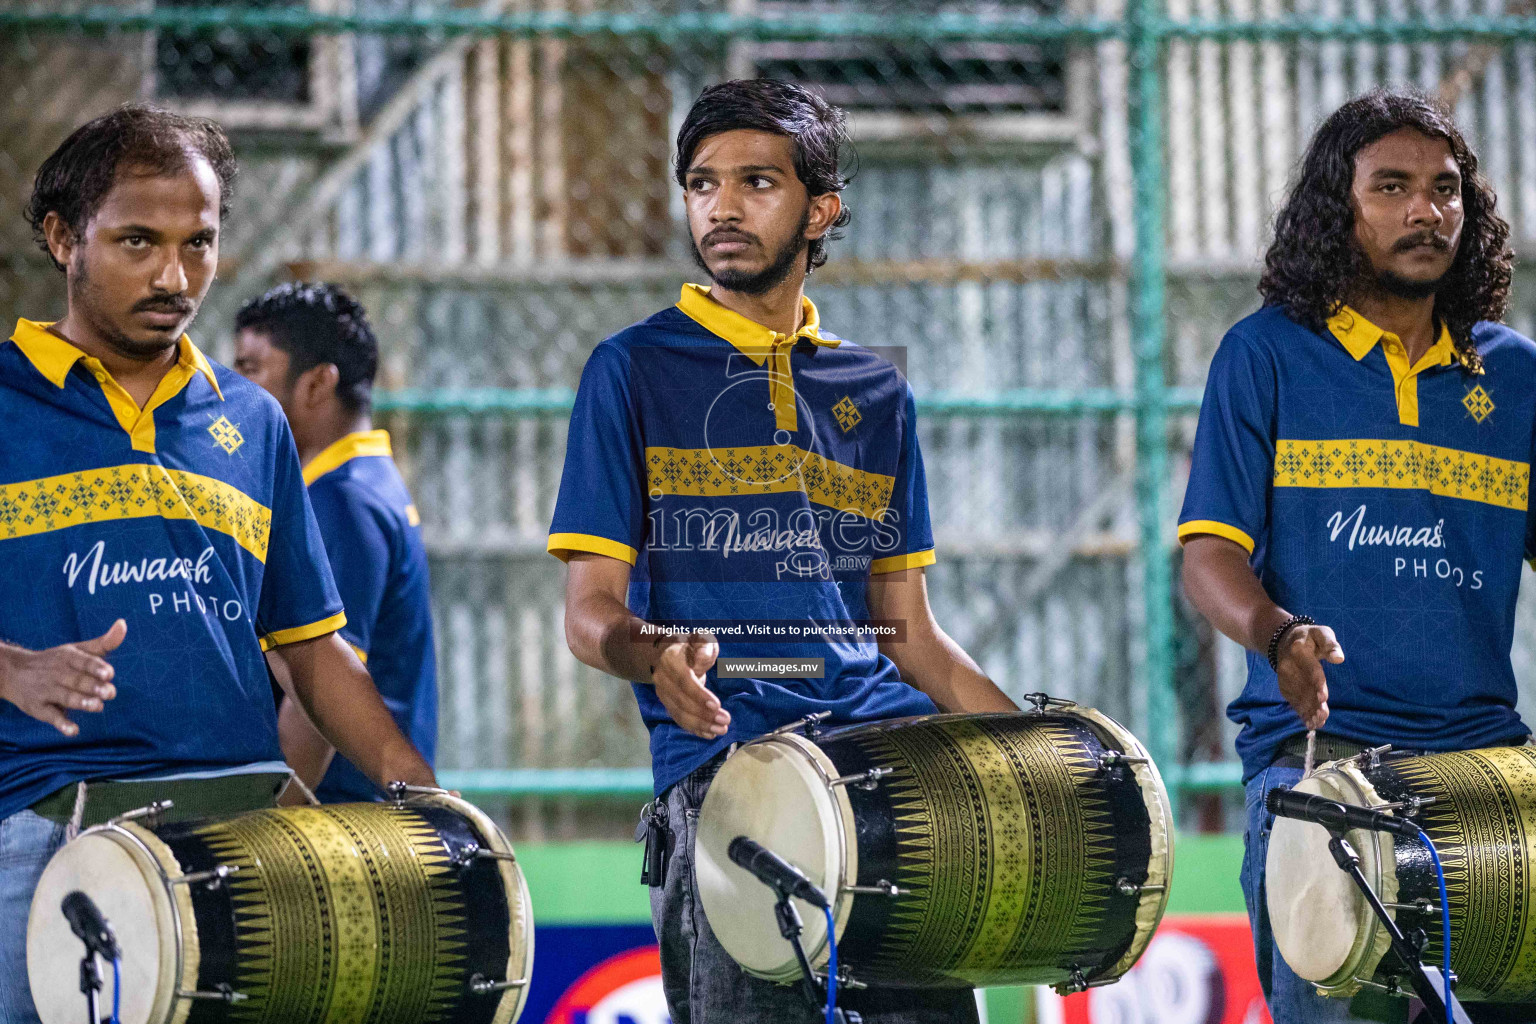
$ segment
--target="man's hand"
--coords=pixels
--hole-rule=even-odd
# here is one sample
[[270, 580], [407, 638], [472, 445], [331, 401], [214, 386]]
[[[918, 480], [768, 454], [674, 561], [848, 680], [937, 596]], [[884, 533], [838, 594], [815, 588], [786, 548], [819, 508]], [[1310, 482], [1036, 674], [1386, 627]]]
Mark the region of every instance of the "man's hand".
[[696, 632], [686, 638], [671, 640], [659, 646], [655, 664], [650, 674], [658, 697], [675, 722], [690, 733], [705, 739], [713, 739], [725, 734], [730, 722], [730, 715], [722, 706], [717, 696], [707, 689], [705, 673], [713, 666], [719, 654], [719, 645], [712, 633]]
[[93, 639], [36, 651], [0, 644], [0, 697], [14, 704], [27, 715], [51, 725], [67, 737], [78, 735], [79, 727], [68, 718], [68, 711], [100, 712], [106, 701], [115, 698], [114, 669], [105, 658], [122, 643], [126, 633], [126, 622], [120, 618], [103, 634]]
[[1329, 718], [1328, 690], [1322, 661], [1337, 664], [1344, 662], [1344, 653], [1330, 627], [1315, 625], [1300, 625], [1291, 629], [1283, 638], [1277, 652], [1279, 690], [1310, 731], [1320, 729]]

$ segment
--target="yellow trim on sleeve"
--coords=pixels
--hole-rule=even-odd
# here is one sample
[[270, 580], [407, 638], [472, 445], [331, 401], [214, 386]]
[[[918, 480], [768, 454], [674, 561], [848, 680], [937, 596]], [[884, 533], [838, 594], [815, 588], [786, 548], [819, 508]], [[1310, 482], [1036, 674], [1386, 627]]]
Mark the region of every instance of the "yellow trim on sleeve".
[[933, 548], [926, 550], [891, 556], [872, 560], [870, 566], [870, 574], [884, 574], [911, 568], [918, 568], [934, 564], [937, 556]]
[[548, 552], [566, 563], [572, 553], [594, 553], [621, 560], [633, 566], [637, 563], [638, 551], [629, 545], [599, 536], [580, 533], [556, 533], [549, 536], [547, 544]]
[[362, 663], [366, 666], [368, 659], [368, 653], [364, 650], [356, 645], [348, 642], [348, 645], [357, 656]]
[[311, 624], [275, 631], [259, 639], [262, 651], [268, 651], [276, 647], [306, 641], [335, 632], [345, 626], [347, 620], [344, 613], [339, 612], [332, 616]]
[[1249, 535], [1240, 529], [1218, 521], [1206, 520], [1194, 520], [1181, 524], [1178, 528], [1177, 535], [1181, 544], [1185, 543], [1189, 537], [1199, 535], [1213, 535], [1239, 543], [1251, 556], [1255, 548], [1255, 543]]

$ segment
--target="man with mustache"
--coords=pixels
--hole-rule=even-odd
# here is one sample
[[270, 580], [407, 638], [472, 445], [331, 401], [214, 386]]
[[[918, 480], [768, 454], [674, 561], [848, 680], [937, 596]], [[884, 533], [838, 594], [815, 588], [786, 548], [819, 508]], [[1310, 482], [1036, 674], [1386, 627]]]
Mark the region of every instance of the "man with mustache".
[[174, 800], [174, 818], [204, 817], [269, 806], [286, 776], [263, 652], [282, 662], [296, 698], [327, 739], [374, 781], [434, 785], [432, 770], [400, 732], [351, 648], [336, 633], [346, 622], [307, 497], [294, 443], [278, 404], [259, 388], [205, 358], [184, 333], [215, 276], [221, 225], [237, 168], [228, 141], [217, 123], [130, 104], [81, 126], [41, 165], [27, 212], [38, 242], [65, 276], [68, 306], [57, 323], [21, 320], [0, 354], [0, 560], [0, 691], [0, 1020], [13, 1024], [36, 1021], [24, 956], [31, 895], [49, 857], [75, 831], [156, 800]]
[[[713, 286], [684, 285], [679, 303], [599, 344], [583, 370], [548, 549], [569, 564], [565, 633], [579, 660], [632, 683], [650, 736], [656, 799], [648, 809], [650, 839], [671, 852], [670, 864], [649, 878], [667, 1002], [675, 1023], [812, 1021], [817, 1015], [796, 989], [747, 976], [722, 948], [696, 900], [693, 852], [699, 806], [732, 746], [817, 712], [836, 725], [945, 711], [1011, 711], [1017, 708], [933, 621], [922, 568], [935, 562], [911, 388], [889, 360], [827, 332], [803, 289], [807, 273], [825, 262], [828, 233], [848, 222], [838, 155], [847, 138], [843, 113], [818, 96], [786, 82], [730, 81], [704, 91], [680, 128], [675, 159], [696, 258]], [[873, 1024], [923, 1024], [977, 1019], [971, 991], [840, 991], [838, 1000]], [[730, 678], [715, 666], [721, 657], [822, 659], [825, 671], [817, 678]], [[783, 629], [868, 619], [901, 621], [905, 639], [842, 638], [807, 646]], [[754, 624], [770, 634], [657, 633], [654, 624], [702, 625], [710, 620], [731, 631]]]
[[[1266, 907], [1265, 869], [1272, 818], [1263, 805], [1269, 790], [1300, 781], [1311, 729], [1318, 763], [1387, 743], [1399, 750], [1440, 751], [1522, 743], [1529, 732], [1517, 714], [1511, 651], [1521, 560], [1536, 553], [1528, 487], [1536, 430], [1536, 346], [1502, 324], [1512, 272], [1507, 225], [1495, 212], [1495, 197], [1450, 115], [1420, 95], [1376, 92], [1347, 103], [1319, 128], [1277, 222], [1260, 287], [1265, 306], [1228, 332], [1211, 365], [1179, 530], [1187, 596], [1215, 627], [1248, 649], [1249, 682], [1227, 712], [1242, 728], [1237, 741], [1247, 788], [1248, 823], [1242, 876], [1264, 989], [1275, 1024], [1359, 1020], [1365, 1009], [1318, 995], [1277, 954]], [[1474, 1019], [1504, 1019], [1483, 1006]]]

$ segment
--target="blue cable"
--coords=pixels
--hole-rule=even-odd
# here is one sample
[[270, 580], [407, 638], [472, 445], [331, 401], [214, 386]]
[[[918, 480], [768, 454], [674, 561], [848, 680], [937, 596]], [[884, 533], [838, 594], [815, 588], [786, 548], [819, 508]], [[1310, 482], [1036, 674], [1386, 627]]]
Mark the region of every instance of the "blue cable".
[[838, 968], [835, 923], [831, 906], [823, 907], [827, 922], [827, 933], [829, 948], [826, 1015], [826, 1024], [835, 1024], [836, 993]]
[[112, 962], [113, 976], [113, 992], [111, 1024], [120, 1024], [121, 979], [120, 958], [114, 958]]
[[1439, 890], [1442, 919], [1443, 942], [1444, 998], [1449, 1020], [1451, 1001], [1451, 948], [1449, 904], [1444, 872], [1437, 850], [1427, 833], [1420, 826], [1417, 833], [1430, 852], [1435, 867]]

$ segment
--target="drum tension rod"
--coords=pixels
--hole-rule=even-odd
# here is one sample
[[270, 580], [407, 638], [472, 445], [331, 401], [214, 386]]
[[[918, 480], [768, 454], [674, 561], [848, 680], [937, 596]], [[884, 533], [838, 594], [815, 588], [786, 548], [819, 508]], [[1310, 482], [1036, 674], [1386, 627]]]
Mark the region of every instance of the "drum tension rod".
[[216, 991], [209, 992], [203, 991], [177, 990], [176, 997], [181, 999], [222, 1001], [228, 1003], [236, 1003], [245, 1001], [250, 997], [242, 992], [235, 991], [230, 984], [222, 982], [215, 985]]
[[1087, 981], [1080, 968], [1076, 965], [1071, 965], [1069, 977], [1066, 981], [1052, 985], [1053, 990], [1059, 995], [1063, 996], [1084, 991], [1093, 988], [1106, 986], [1119, 981], [1118, 977], [1103, 978], [1092, 981]]
[[1391, 743], [1376, 747], [1363, 750], [1354, 758], [1362, 769], [1370, 770], [1380, 767], [1380, 757], [1392, 749]]
[[1423, 808], [1436, 802], [1436, 798], [1432, 796], [1411, 795], [1403, 800], [1370, 805], [1373, 811], [1391, 810], [1396, 811], [1403, 811], [1405, 816], [1410, 817], [1414, 816]]
[[1024, 700], [1034, 705], [1033, 713], [1044, 713], [1050, 706], [1063, 707], [1071, 707], [1076, 706], [1076, 702], [1067, 699], [1055, 698], [1044, 692], [1035, 692], [1024, 695]]
[[816, 725], [830, 716], [831, 711], [822, 711], [813, 713], [800, 719], [778, 728], [766, 734], [768, 736], [775, 736], [804, 730], [814, 734]]
[[163, 812], [175, 806], [173, 800], [157, 800], [146, 806], [131, 810], [110, 819], [109, 824], [118, 824], [143, 818], [148, 819], [148, 824], [152, 827], [158, 826]]
[[896, 897], [910, 894], [911, 890], [901, 888], [885, 879], [881, 879], [873, 885], [850, 885], [842, 887], [842, 891], [856, 894], [877, 895]]
[[516, 862], [515, 854], [484, 849], [475, 843], [471, 842], [460, 847], [452, 853], [449, 863], [451, 867], [462, 868], [479, 859], [490, 859]]
[[1106, 770], [1123, 765], [1144, 765], [1150, 763], [1150, 759], [1146, 757], [1128, 755], [1118, 751], [1106, 751], [1099, 756], [1098, 763], [1100, 768]]
[[[844, 965], [839, 965], [837, 985], [841, 989], [863, 990], [869, 988], [868, 984], [859, 981], [852, 976]], [[825, 971], [813, 971], [814, 976], [825, 985], [828, 976]]]
[[476, 972], [469, 980], [469, 987], [472, 993], [479, 995], [492, 994], [505, 991], [510, 989], [526, 987], [529, 983], [527, 978], [503, 981], [493, 981]]
[[1166, 886], [1161, 884], [1150, 885], [1143, 883], [1136, 883], [1125, 877], [1119, 877], [1116, 882], [1117, 891], [1126, 896], [1138, 896], [1144, 893], [1160, 893], [1166, 891]]
[[888, 767], [875, 767], [865, 772], [852, 774], [831, 779], [828, 783], [829, 786], [855, 786], [864, 790], [874, 790], [877, 786], [880, 779], [890, 774], [894, 770]]
[[404, 803], [408, 795], [448, 795], [448, 790], [437, 787], [427, 787], [410, 785], [400, 780], [392, 781], [386, 788], [392, 801], [398, 805]]
[[167, 882], [172, 885], [184, 884], [191, 885], [200, 882], [206, 882], [205, 888], [210, 891], [217, 890], [227, 880], [228, 876], [241, 870], [240, 865], [232, 865], [222, 864], [210, 870], [195, 872], [169, 878]]
[[1438, 902], [1421, 897], [1410, 904], [1384, 902], [1383, 906], [1395, 910], [1419, 913], [1429, 915], [1440, 915], [1440, 906]]

